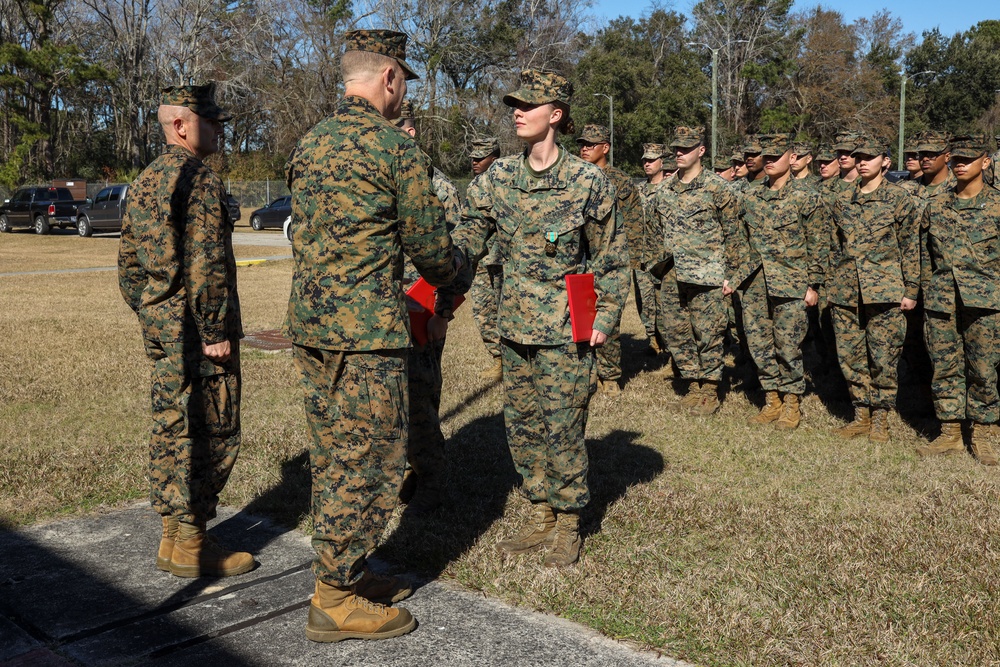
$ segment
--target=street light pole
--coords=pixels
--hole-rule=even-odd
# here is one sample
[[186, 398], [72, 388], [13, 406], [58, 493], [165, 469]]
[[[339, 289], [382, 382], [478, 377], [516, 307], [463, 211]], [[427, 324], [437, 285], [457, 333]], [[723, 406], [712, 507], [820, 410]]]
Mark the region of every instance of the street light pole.
[[613, 101], [613, 96], [601, 93], [594, 93], [593, 96], [598, 97], [604, 97], [608, 99], [609, 103], [609, 129], [610, 137], [609, 160], [609, 165], [614, 166], [614, 124]]
[[897, 170], [902, 172], [904, 165], [904, 157], [903, 153], [904, 149], [905, 115], [905, 95], [907, 80], [925, 74], [936, 74], [937, 72], [928, 70], [919, 72], [912, 75], [906, 75], [904, 70], [900, 71], [901, 80], [900, 101], [898, 142], [897, 159]]
[[[705, 43], [695, 42], [688, 42], [687, 46], [701, 46], [710, 50], [712, 54], [712, 118], [711, 141], [711, 162], [714, 169], [717, 152], [717, 132], [718, 110], [718, 53], [721, 47], [714, 48]], [[732, 44], [748, 42], [750, 40], [740, 39], [732, 42]]]

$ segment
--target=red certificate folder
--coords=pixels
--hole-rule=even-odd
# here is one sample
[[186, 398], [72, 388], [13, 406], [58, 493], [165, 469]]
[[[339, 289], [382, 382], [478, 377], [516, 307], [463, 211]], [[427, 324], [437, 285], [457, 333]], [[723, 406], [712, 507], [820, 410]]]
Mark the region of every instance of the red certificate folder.
[[593, 325], [596, 315], [596, 294], [594, 288], [594, 274], [585, 274], [565, 275], [572, 331], [573, 342], [589, 342], [593, 331]]
[[[435, 296], [436, 289], [421, 277], [406, 291], [407, 304], [411, 327], [411, 333], [416, 343], [421, 346], [427, 344], [427, 323], [434, 314]], [[453, 303], [453, 312], [465, 301], [465, 296], [456, 296]]]

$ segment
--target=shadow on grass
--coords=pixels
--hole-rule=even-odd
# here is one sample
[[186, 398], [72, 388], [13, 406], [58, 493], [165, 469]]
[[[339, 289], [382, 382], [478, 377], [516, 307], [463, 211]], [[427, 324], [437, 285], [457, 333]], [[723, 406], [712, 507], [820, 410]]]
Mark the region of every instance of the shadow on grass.
[[492, 524], [503, 516], [508, 495], [519, 483], [506, 443], [503, 415], [498, 413], [481, 417], [466, 424], [453, 434], [446, 443], [446, 481], [448, 498], [439, 510], [427, 515], [414, 516], [404, 513], [398, 527], [376, 551], [375, 558], [388, 560], [427, 580], [436, 579], [449, 564], [473, 546]]
[[649, 447], [634, 443], [642, 434], [632, 431], [615, 430], [599, 440], [587, 440], [587, 449], [589, 460], [588, 483], [590, 488], [591, 500], [582, 515], [581, 533], [585, 538], [598, 532], [609, 507], [626, 494], [629, 488], [654, 480], [664, 470], [664, 460], [659, 452]]

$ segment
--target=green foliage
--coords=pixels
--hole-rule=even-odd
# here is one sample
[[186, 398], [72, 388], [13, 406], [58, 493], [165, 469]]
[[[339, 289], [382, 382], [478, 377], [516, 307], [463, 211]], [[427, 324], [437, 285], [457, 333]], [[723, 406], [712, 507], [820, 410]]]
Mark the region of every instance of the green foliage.
[[1000, 88], [1000, 20], [987, 20], [948, 39], [937, 30], [924, 33], [922, 42], [907, 55], [906, 70], [908, 74], [929, 70], [936, 72], [938, 76], [916, 78], [907, 88], [908, 98], [914, 89], [923, 91], [924, 97], [918, 98], [920, 118], [926, 126], [937, 130], [956, 131], [978, 127], [985, 130], [991, 129], [983, 126], [983, 120], [998, 103], [996, 90]]
[[688, 35], [684, 27], [685, 19], [677, 13], [656, 9], [649, 16], [637, 21], [627, 17], [614, 20], [594, 38], [577, 66], [577, 89], [573, 114], [579, 130], [586, 123], [609, 124], [609, 101], [604, 95], [613, 97], [615, 139], [614, 152], [615, 166], [635, 175], [641, 175], [642, 144], [648, 142], [665, 143], [676, 125], [708, 125], [710, 110], [706, 104], [711, 92], [710, 80], [701, 69], [699, 56], [686, 46]]

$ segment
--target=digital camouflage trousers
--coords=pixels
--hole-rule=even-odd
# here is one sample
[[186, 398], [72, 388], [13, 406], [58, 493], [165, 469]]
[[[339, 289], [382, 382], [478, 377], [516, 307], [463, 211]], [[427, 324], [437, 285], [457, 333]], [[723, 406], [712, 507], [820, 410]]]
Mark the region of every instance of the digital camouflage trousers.
[[936, 416], [943, 421], [969, 419], [982, 424], [996, 423], [1000, 417], [1000, 399], [997, 388], [997, 366], [1000, 362], [1000, 312], [975, 308], [969, 308], [959, 305], [954, 313], [944, 313], [925, 310], [925, 338], [933, 368], [932, 387]]
[[878, 304], [866, 304], [856, 307], [831, 304], [831, 315], [834, 328], [839, 361], [843, 376], [847, 382], [853, 404], [889, 410], [895, 409], [897, 391], [898, 364], [905, 335], [905, 317], [898, 304], [882, 303]]
[[193, 336], [193, 342], [165, 342], [144, 340], [146, 353], [153, 364], [151, 375], [151, 404], [152, 420], [149, 473], [151, 507], [163, 516], [174, 516], [185, 523], [201, 523], [215, 517], [219, 495], [227, 481], [237, 458], [241, 442], [240, 408], [241, 394], [241, 378], [238, 340], [231, 341], [233, 353], [229, 361], [218, 365], [202, 357], [200, 340]]
[[747, 345], [756, 366], [760, 384], [765, 391], [778, 391], [802, 396], [805, 391], [805, 385], [802, 348], [808, 328], [808, 321], [805, 303], [801, 298], [777, 298], [768, 295], [763, 271], [758, 271], [745, 285], [739, 298], [742, 306], [743, 327]]
[[407, 372], [408, 350], [389, 350], [370, 352], [339, 352], [295, 345], [292, 357], [300, 374], [304, 393], [306, 419], [311, 433], [310, 461], [312, 480], [311, 510], [314, 527], [312, 546], [317, 555], [312, 567], [317, 579], [336, 586], [350, 585], [360, 577], [367, 555], [376, 545], [398, 500], [398, 493], [405, 465], [408, 429]]
[[571, 343], [558, 346], [521, 345], [501, 338], [503, 371], [504, 409], [507, 441], [515, 467], [522, 479], [521, 493], [534, 503], [545, 502], [559, 510], [579, 510], [590, 500], [587, 482], [588, 458], [585, 442], [585, 433], [590, 397], [596, 391], [597, 379], [595, 356], [589, 345]]

